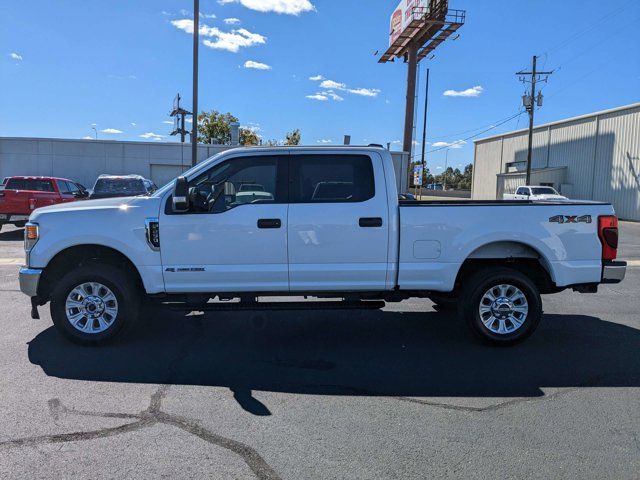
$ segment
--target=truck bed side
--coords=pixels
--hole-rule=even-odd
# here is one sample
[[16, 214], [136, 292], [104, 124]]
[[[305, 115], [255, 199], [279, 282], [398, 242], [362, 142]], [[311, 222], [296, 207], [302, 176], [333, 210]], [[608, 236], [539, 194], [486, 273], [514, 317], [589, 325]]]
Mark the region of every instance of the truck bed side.
[[[579, 284], [600, 282], [602, 273], [601, 246], [597, 231], [597, 219], [599, 215], [610, 215], [614, 213], [611, 205], [602, 203], [574, 202], [538, 203], [523, 201], [451, 201], [447, 202], [400, 202], [400, 243], [398, 285], [403, 290], [423, 289], [447, 292], [453, 289], [458, 272], [465, 261], [471, 258], [489, 258], [498, 254], [500, 258], [537, 257], [557, 287]], [[549, 220], [557, 215], [568, 216], [590, 216], [590, 224], [585, 217], [580, 223], [557, 223]]]

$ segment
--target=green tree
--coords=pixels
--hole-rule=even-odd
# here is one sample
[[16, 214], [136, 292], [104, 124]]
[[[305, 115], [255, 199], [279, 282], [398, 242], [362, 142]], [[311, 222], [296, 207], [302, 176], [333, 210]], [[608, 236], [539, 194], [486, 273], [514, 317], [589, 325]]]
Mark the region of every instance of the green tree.
[[240, 128], [240, 144], [244, 146], [256, 146], [260, 144], [260, 138], [253, 129], [245, 128]]
[[301, 134], [299, 129], [296, 129], [286, 134], [286, 138], [284, 144], [285, 145], [299, 145], [301, 141]]
[[210, 144], [229, 144], [231, 140], [231, 134], [230, 123], [238, 122], [238, 118], [228, 112], [223, 114], [215, 110], [208, 112], [201, 112], [198, 116], [198, 142]]

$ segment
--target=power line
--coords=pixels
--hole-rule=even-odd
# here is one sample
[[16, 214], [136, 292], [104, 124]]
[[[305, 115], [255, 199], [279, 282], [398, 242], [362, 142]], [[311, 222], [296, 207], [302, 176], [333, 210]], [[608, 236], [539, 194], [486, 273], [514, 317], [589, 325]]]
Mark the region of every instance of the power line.
[[[521, 111], [492, 126], [478, 133], [465, 138], [453, 143], [467, 142], [466, 141], [477, 137], [502, 125], [518, 117], [524, 113]], [[425, 153], [432, 153], [446, 149], [450, 149], [452, 144], [436, 148]]]

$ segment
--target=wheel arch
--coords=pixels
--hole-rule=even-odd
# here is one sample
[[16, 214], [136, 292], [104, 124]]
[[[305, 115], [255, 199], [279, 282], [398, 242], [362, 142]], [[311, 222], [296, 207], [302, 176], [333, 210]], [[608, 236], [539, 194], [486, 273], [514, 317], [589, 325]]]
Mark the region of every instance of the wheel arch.
[[49, 262], [42, 275], [38, 288], [38, 297], [42, 303], [48, 301], [56, 279], [60, 278], [71, 270], [89, 262], [99, 261], [120, 268], [132, 277], [137, 287], [144, 291], [144, 285], [141, 274], [129, 257], [120, 251], [111, 247], [97, 244], [81, 244], [68, 247], [57, 253]]
[[483, 244], [472, 251], [461, 265], [458, 271], [455, 282], [455, 289], [458, 290], [468, 276], [487, 266], [502, 266], [519, 271], [531, 278], [542, 293], [550, 293], [558, 291], [554, 281], [553, 270], [549, 261], [540, 251], [526, 242], [509, 240], [505, 241], [494, 241]]

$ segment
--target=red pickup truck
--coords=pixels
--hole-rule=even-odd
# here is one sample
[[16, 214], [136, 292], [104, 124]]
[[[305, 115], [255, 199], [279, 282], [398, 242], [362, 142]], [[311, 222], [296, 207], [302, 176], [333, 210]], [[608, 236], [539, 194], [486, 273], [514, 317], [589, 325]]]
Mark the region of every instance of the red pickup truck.
[[0, 192], [0, 230], [4, 224], [13, 224], [18, 227], [24, 226], [33, 210], [37, 208], [62, 203], [71, 202], [89, 197], [84, 187], [76, 182], [67, 179], [51, 177], [15, 176], [7, 178]]

